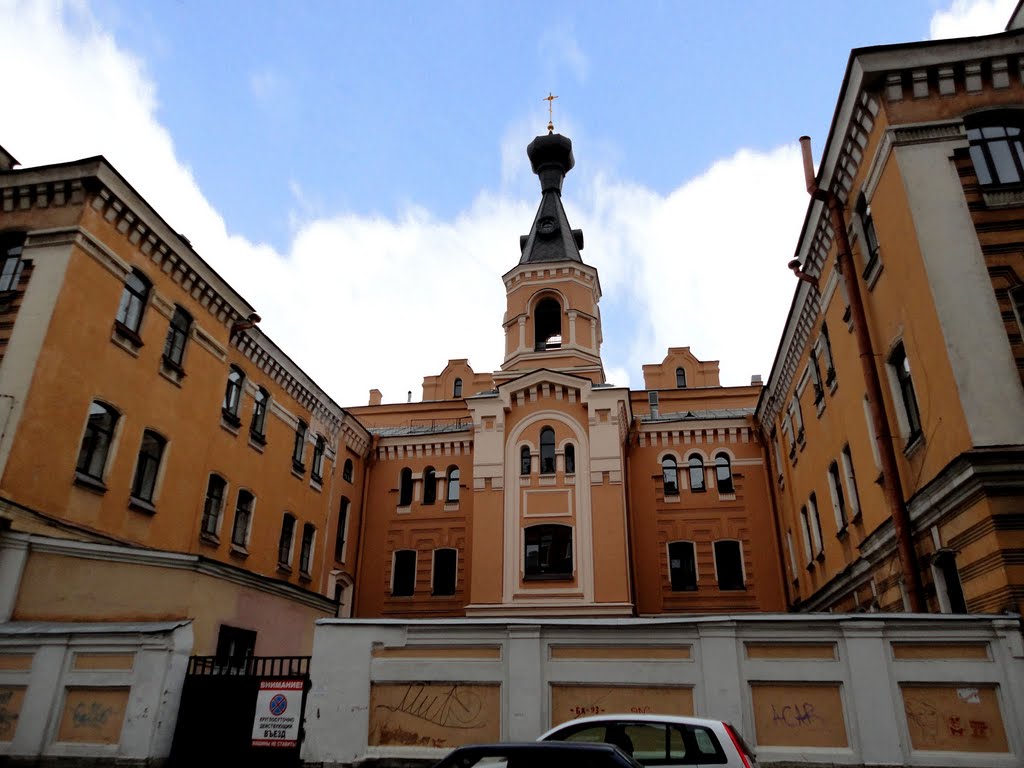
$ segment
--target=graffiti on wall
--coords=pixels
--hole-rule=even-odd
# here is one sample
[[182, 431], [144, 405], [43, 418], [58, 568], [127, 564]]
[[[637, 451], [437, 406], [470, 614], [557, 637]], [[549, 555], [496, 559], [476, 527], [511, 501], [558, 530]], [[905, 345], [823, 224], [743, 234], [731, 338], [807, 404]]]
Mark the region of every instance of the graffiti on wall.
[[962, 684], [954, 686], [902, 685], [901, 689], [908, 730], [913, 749], [929, 751], [934, 750], [968, 752], [1008, 752], [1009, 750], [998, 701], [997, 687], [993, 685], [975, 686]]
[[847, 747], [848, 743], [840, 685], [836, 684], [815, 685], [778, 683], [757, 683], [751, 685], [751, 690], [758, 744], [770, 746], [829, 747]]
[[65, 702], [58, 734], [58, 741], [107, 744], [119, 744], [121, 729], [129, 696], [129, 687], [69, 687], [66, 693]]
[[379, 684], [371, 684], [369, 736], [369, 745], [409, 746], [447, 748], [465, 744], [500, 740], [500, 686], [495, 684], [431, 683]]
[[0, 741], [8, 742], [13, 740], [25, 694], [25, 688], [21, 686], [0, 686]]
[[570, 685], [551, 684], [551, 727], [578, 717], [611, 713], [625, 713], [642, 714], [655, 713], [681, 715], [693, 715], [693, 693], [690, 687], [659, 687]]

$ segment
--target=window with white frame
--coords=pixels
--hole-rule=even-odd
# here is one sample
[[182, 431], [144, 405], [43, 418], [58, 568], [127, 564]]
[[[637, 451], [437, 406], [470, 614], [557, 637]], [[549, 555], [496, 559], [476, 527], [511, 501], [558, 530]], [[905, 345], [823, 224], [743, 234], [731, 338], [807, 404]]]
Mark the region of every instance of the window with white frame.
[[693, 591], [697, 590], [698, 581], [695, 548], [694, 543], [689, 541], [676, 541], [668, 543], [669, 574], [672, 592], [685, 591]]
[[828, 468], [828, 483], [833, 506], [837, 530], [839, 534], [845, 532], [848, 524], [846, 499], [845, 498], [838, 462], [832, 461]]
[[209, 474], [208, 485], [204, 501], [204, 507], [201, 528], [203, 534], [216, 537], [219, 531], [221, 517], [223, 513], [227, 484], [224, 478], [216, 474]]
[[662, 461], [663, 496], [677, 496], [679, 493], [678, 480], [678, 468], [676, 460], [673, 456], [665, 456]]
[[175, 310], [169, 325], [163, 353], [163, 362], [168, 366], [180, 371], [183, 364], [185, 348], [192, 323], [192, 316], [180, 306], [176, 306]]
[[338, 562], [345, 562], [345, 548], [347, 533], [347, 528], [351, 503], [347, 497], [341, 497], [336, 534], [334, 560]]
[[843, 447], [841, 457], [843, 472], [846, 483], [847, 496], [849, 504], [850, 518], [855, 519], [860, 513], [860, 503], [851, 451], [848, 444]]
[[111, 406], [95, 400], [90, 406], [85, 432], [83, 436], [76, 466], [77, 473], [102, 484], [114, 435], [115, 427], [121, 414]]
[[116, 326], [119, 332], [132, 337], [136, 342], [141, 342], [138, 335], [151, 287], [150, 281], [138, 270], [133, 269], [127, 276], [116, 318]]
[[981, 186], [1016, 184], [1024, 181], [1024, 146], [1022, 132], [1024, 113], [1016, 110], [984, 112], [965, 118], [968, 139], [970, 143], [970, 155]]
[[830, 386], [834, 383], [836, 376], [834, 359], [833, 357], [830, 338], [827, 323], [822, 324], [820, 340], [824, 363], [826, 368], [825, 375], [825, 385]]
[[909, 443], [914, 441], [921, 436], [922, 424], [909, 361], [903, 342], [901, 340], [894, 348], [889, 358], [889, 364], [894, 380], [900, 412], [902, 425], [906, 433], [905, 437]]
[[694, 454], [690, 456], [688, 460], [689, 482], [691, 492], [704, 492], [706, 489], [703, 458], [699, 455]]
[[311, 479], [318, 483], [322, 481], [323, 465], [323, 461], [326, 450], [326, 442], [323, 436], [316, 435], [314, 446], [314, 451], [312, 460]]
[[799, 569], [795, 553], [793, 542], [793, 534], [792, 529], [787, 529], [787, 533], [786, 537], [791, 576], [794, 581], [798, 579], [799, 575]]
[[255, 498], [252, 493], [246, 490], [240, 490], [238, 495], [232, 532], [232, 544], [238, 547], [246, 548], [248, 541], [252, 520]]
[[451, 504], [457, 504], [460, 496], [460, 472], [459, 468], [455, 466], [450, 466], [447, 471], [446, 486], [446, 503]]
[[156, 489], [157, 477], [167, 440], [153, 430], [145, 430], [142, 438], [136, 464], [136, 468], [131, 491], [132, 500], [152, 504]]
[[399, 496], [398, 507], [407, 507], [411, 505], [413, 496], [413, 480], [411, 468], [403, 468], [400, 473]]
[[299, 570], [302, 575], [309, 577], [312, 571], [316, 531], [316, 527], [310, 523], [304, 523], [300, 551]]
[[800, 509], [800, 520], [804, 553], [806, 561], [809, 567], [813, 563], [814, 555], [809, 514], [806, 504]]
[[734, 493], [734, 489], [733, 476], [729, 456], [724, 452], [720, 452], [715, 456], [716, 478], [718, 490], [720, 494], [730, 494]]
[[723, 591], [745, 590], [744, 569], [742, 559], [742, 550], [740, 542], [735, 540], [720, 540], [714, 542], [714, 553], [716, 573], [719, 589]]
[[296, 520], [294, 516], [289, 513], [284, 513], [282, 520], [282, 525], [279, 538], [278, 557], [278, 566], [286, 568], [290, 568], [292, 561], [293, 545]]
[[432, 467], [427, 467], [423, 473], [423, 492], [422, 496], [424, 505], [433, 505], [436, 501], [437, 485], [436, 470]]
[[811, 531], [813, 538], [815, 556], [819, 560], [823, 558], [823, 539], [819, 511], [815, 493], [811, 492], [808, 502], [809, 519], [811, 526]]

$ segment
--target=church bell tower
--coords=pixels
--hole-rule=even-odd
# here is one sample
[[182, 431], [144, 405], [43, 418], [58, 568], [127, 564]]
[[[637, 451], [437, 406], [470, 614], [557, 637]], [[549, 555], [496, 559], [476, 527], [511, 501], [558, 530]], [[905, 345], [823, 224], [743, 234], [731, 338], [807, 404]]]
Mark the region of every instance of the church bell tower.
[[538, 175], [541, 185], [541, 200], [529, 234], [520, 237], [521, 256], [518, 265], [503, 276], [507, 298], [507, 307], [503, 323], [505, 331], [505, 355], [501, 370], [495, 373], [496, 384], [538, 369], [556, 370], [604, 383], [605, 379], [600, 353], [602, 334], [598, 305], [601, 293], [597, 270], [583, 262], [580, 253], [584, 245], [583, 231], [571, 228], [561, 201], [562, 183], [575, 162], [570, 138], [552, 132], [534, 139], [527, 148], [533, 171]]

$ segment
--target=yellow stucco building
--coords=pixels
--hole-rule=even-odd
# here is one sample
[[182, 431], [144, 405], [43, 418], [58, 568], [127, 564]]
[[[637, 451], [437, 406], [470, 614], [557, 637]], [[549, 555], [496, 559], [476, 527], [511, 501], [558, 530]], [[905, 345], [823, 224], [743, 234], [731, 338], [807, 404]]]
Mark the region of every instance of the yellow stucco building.
[[259, 329], [257, 312], [101, 157], [26, 169], [0, 150], [0, 516], [0, 619], [43, 621], [195, 620], [195, 654], [308, 654], [316, 617], [645, 616], [799, 610], [1020, 611], [1024, 606], [1024, 266], [1023, 23], [1020, 11], [1007, 32], [989, 37], [854, 50], [819, 169], [808, 174], [810, 201], [792, 267], [800, 278], [770, 377], [741, 386], [721, 386], [716, 362], [699, 360], [684, 346], [643, 368], [644, 389], [617, 388], [604, 377], [598, 271], [583, 260], [584, 234], [572, 228], [561, 202], [563, 184], [575, 161], [570, 140], [554, 132], [534, 139], [527, 151], [542, 188], [537, 213], [505, 275], [504, 360], [498, 371], [476, 372], [464, 358], [425, 378], [420, 402], [339, 405]]

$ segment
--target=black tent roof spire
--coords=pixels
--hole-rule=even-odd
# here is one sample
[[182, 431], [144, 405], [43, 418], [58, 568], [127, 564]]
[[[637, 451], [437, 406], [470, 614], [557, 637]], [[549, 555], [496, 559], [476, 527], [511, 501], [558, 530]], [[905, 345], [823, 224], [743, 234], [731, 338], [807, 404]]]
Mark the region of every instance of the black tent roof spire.
[[575, 165], [571, 139], [553, 132], [553, 125], [549, 122], [549, 133], [535, 138], [526, 149], [534, 172], [540, 179], [542, 195], [540, 204], [530, 234], [520, 237], [521, 253], [520, 264], [565, 261], [583, 262], [579, 251], [583, 248], [583, 230], [572, 230], [561, 202], [562, 184], [566, 175]]

